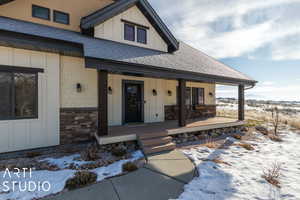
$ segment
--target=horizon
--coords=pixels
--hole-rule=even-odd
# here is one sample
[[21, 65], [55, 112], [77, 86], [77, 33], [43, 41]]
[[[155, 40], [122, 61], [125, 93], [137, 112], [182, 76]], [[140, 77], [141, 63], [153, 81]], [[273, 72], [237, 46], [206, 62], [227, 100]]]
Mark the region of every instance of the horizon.
[[[184, 1], [178, 0], [169, 0], [161, 1], [149, 0], [155, 9], [177, 38], [187, 43], [222, 62], [258, 81], [258, 83], [253, 89], [246, 91], [246, 98], [273, 100], [300, 101], [300, 95], [296, 95], [300, 92], [300, 21], [300, 1], [298, 0], [254, 0], [250, 2], [245, 0], [236, 1], [232, 0], [205, 0], [201, 1], [195, 0]], [[235, 97], [237, 88], [224, 87], [218, 87], [217, 93], [217, 97]]]

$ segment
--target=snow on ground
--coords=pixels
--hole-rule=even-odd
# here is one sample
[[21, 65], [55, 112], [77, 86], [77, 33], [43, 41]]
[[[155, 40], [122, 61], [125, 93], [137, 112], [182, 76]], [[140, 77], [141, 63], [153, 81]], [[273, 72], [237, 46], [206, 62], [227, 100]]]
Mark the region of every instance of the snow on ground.
[[[219, 102], [218, 105], [218, 109], [229, 110], [238, 110], [238, 104], [231, 103], [227, 103]], [[248, 110], [264, 111], [264, 107], [263, 106], [259, 107], [250, 106], [246, 104], [245, 105], [245, 109]]]
[[80, 154], [73, 154], [73, 155], [61, 157], [59, 158], [46, 158], [39, 161], [42, 162], [47, 162], [53, 165], [55, 165], [61, 169], [67, 168], [68, 167], [72, 164], [76, 166], [79, 166], [90, 163], [93, 163], [93, 161], [89, 161], [75, 160], [79, 158], [80, 158]]
[[[25, 172], [25, 176], [22, 172], [19, 177], [11, 172], [9, 177], [8, 172], [2, 171], [0, 173], [0, 200], [28, 200], [42, 197], [57, 193], [63, 190], [65, 185], [66, 181], [70, 178], [75, 174], [76, 170], [71, 170], [63, 169], [65, 170], [53, 171], [48, 171], [44, 170], [38, 171], [32, 171], [31, 177], [29, 172]], [[114, 176], [122, 173], [122, 165], [127, 162], [137, 160], [143, 157], [142, 151], [135, 151], [130, 159], [122, 160], [116, 162], [112, 164], [105, 167], [100, 167], [90, 171], [97, 173], [97, 182], [98, 182], [106, 178]], [[80, 161], [72, 160], [77, 158], [79, 156], [75, 153], [74, 155], [57, 158], [48, 158], [43, 160], [49, 162], [49, 163], [58, 165], [60, 168], [64, 168], [68, 166], [72, 163], [79, 165], [82, 165], [88, 162]], [[49, 182], [51, 187], [49, 191], [40, 190], [40, 191], [34, 190], [36, 191], [30, 192], [28, 189], [30, 182], [37, 185], [40, 183], [40, 185], [44, 184], [46, 190], [48, 190], [50, 185], [45, 182]], [[3, 192], [7, 189], [6, 185], [8, 185], [10, 191], [9, 193]], [[8, 184], [4, 183], [8, 180]], [[13, 189], [13, 185], [15, 185], [14, 191]], [[17, 183], [13, 183], [15, 180]]]
[[[277, 200], [281, 199], [288, 200], [300, 200], [300, 135], [295, 133], [286, 131], [283, 136], [284, 142], [274, 142], [257, 133], [258, 137], [258, 141], [246, 141], [255, 147], [255, 151], [250, 151], [238, 146], [230, 146], [229, 149], [211, 149], [201, 146], [188, 150], [183, 150], [185, 154], [191, 158], [197, 166], [200, 176], [193, 179], [190, 183], [186, 185], [184, 191], [179, 198], [179, 200], [197, 200], [201, 199], [210, 200], [248, 200], [252, 199], [261, 200]], [[280, 179], [281, 188], [278, 188], [265, 181], [262, 177], [264, 170], [269, 169], [273, 162], [282, 163], [282, 175]], [[217, 157], [230, 164], [219, 164], [209, 161], [201, 161], [204, 159], [213, 159]]]

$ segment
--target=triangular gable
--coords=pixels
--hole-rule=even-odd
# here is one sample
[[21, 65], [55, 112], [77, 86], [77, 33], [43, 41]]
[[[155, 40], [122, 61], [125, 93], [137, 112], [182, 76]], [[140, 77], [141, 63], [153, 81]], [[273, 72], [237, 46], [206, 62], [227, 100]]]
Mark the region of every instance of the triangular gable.
[[89, 29], [94, 27], [99, 24], [100, 24], [109, 19], [123, 12], [131, 7], [135, 5], [139, 8], [144, 15], [168, 45], [169, 52], [177, 51], [179, 47], [179, 43], [167, 27], [160, 18], [152, 7], [147, 0], [119, 0], [112, 4], [95, 12], [88, 16], [82, 18], [81, 23], [81, 29]]

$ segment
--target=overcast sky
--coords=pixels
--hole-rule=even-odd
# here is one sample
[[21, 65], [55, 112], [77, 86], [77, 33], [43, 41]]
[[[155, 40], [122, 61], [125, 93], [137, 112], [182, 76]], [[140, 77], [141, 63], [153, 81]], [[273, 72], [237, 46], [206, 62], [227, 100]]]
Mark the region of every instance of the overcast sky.
[[[149, 0], [158, 13], [173, 32], [177, 38], [191, 45], [246, 74], [259, 81], [258, 86], [247, 92], [247, 97], [250, 98], [288, 100], [300, 100], [300, 0]], [[230, 88], [219, 87], [217, 92], [218, 96], [232, 96], [236, 93], [231, 92]]]

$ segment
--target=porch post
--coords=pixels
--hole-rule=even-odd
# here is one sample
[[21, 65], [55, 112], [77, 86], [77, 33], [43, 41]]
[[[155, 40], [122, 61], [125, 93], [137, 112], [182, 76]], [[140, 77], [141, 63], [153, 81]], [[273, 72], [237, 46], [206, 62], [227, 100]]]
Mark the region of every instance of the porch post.
[[98, 130], [97, 135], [99, 136], [103, 136], [108, 135], [108, 90], [108, 72], [106, 71], [98, 70]]
[[186, 107], [185, 103], [186, 95], [186, 81], [181, 79], [177, 82], [179, 82], [178, 97], [179, 103], [178, 101], [179, 113], [178, 111], [179, 116], [178, 119], [179, 127], [183, 127], [186, 126]]
[[238, 88], [239, 92], [238, 90], [238, 119], [242, 121], [245, 119], [245, 115], [244, 112], [245, 112], [244, 108], [245, 100], [244, 89], [244, 85], [239, 85]]

